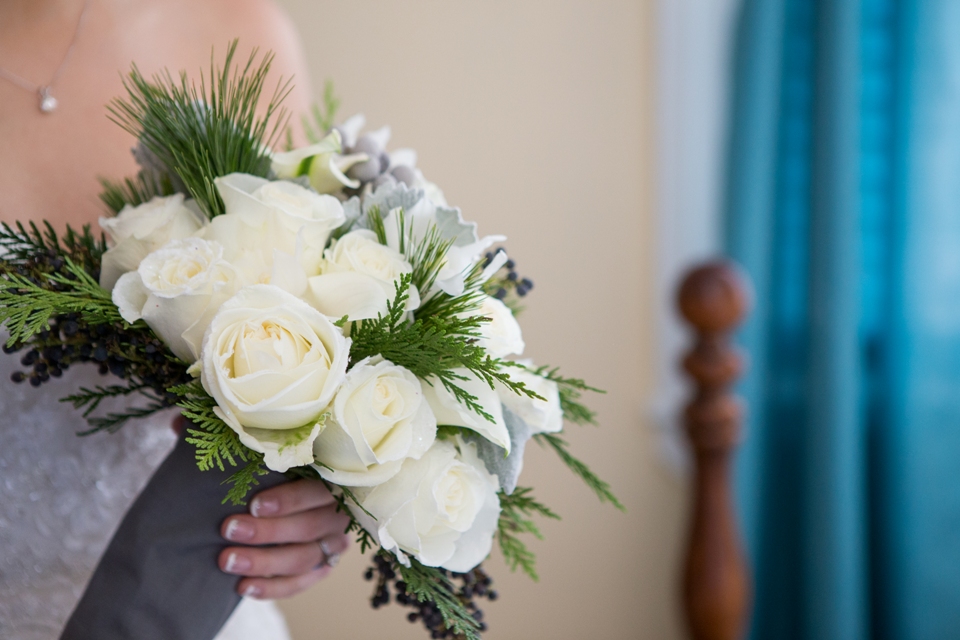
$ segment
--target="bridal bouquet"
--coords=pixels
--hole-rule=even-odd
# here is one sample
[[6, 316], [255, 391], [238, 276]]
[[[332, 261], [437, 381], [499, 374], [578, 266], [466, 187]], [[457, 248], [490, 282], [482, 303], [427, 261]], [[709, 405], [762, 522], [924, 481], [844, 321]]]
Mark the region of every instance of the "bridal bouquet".
[[[476, 638], [485, 626], [473, 598], [494, 595], [480, 565], [497, 541], [508, 565], [536, 576], [533, 557], [520, 534], [540, 535], [531, 516], [558, 517], [518, 484], [525, 446], [531, 438], [551, 449], [604, 500], [620, 506], [607, 485], [571, 454], [560, 435], [564, 422], [592, 423], [595, 415], [579, 401], [586, 384], [520, 358], [525, 347], [515, 313], [533, 285], [497, 245], [504, 236], [482, 236], [418, 169], [412, 150], [387, 151], [389, 128], [364, 133], [362, 116], [335, 125], [336, 101], [330, 93], [305, 126], [311, 146], [274, 152], [286, 129], [281, 102], [290, 84], [280, 84], [264, 110], [257, 111], [271, 57], [232, 67], [233, 44], [223, 65], [197, 84], [165, 74], [146, 79], [134, 68], [126, 80], [127, 96], [110, 104], [111, 118], [137, 137], [138, 175], [119, 183], [104, 181], [103, 200], [113, 215], [101, 218], [102, 236], [86, 228], [59, 236], [50, 226], [4, 225], [0, 235], [0, 320], [10, 334], [5, 352], [21, 351], [25, 368], [13, 380], [38, 386], [77, 363], [93, 363], [120, 380], [65, 397], [86, 416], [93, 431], [115, 431], [127, 422], [176, 405], [190, 422], [187, 434], [201, 470], [234, 468], [224, 499], [238, 505], [269, 471], [323, 479], [348, 515], [362, 550], [374, 550], [375, 607], [390, 601], [391, 586], [435, 637]], [[121, 411], [97, 411], [105, 398], [141, 397]]]

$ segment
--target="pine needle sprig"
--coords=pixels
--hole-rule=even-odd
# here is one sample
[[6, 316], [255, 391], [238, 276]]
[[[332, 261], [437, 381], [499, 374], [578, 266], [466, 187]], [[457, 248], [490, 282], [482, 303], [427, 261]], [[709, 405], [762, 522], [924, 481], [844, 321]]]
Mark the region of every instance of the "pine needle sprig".
[[292, 89], [290, 81], [280, 80], [262, 115], [258, 115], [258, 107], [273, 57], [269, 52], [255, 65], [258, 53], [255, 48], [245, 65], [232, 64], [238, 42], [234, 40], [229, 44], [223, 67], [218, 67], [211, 56], [209, 79], [202, 73], [198, 85], [189, 80], [184, 71], [176, 81], [168, 70], [146, 79], [135, 65], [123, 82], [129, 96], [113, 100], [108, 107], [111, 119], [140, 140], [168, 169], [180, 179], [205, 213], [211, 218], [224, 212], [224, 206], [213, 182], [217, 178], [237, 171], [267, 178], [271, 169], [270, 149], [284, 129], [288, 113], [279, 106]]
[[81, 387], [77, 393], [61, 398], [60, 402], [71, 403], [76, 410], [84, 409], [82, 414], [85, 418], [95, 411], [103, 400], [140, 393], [149, 388], [145, 383], [129, 381], [126, 385], [114, 385], [104, 386], [98, 385], [91, 389], [87, 387]]
[[471, 267], [464, 280], [464, 292], [458, 296], [452, 296], [442, 291], [435, 291], [422, 303], [415, 312], [416, 317], [436, 316], [441, 317], [450, 317], [476, 314], [480, 309], [484, 300], [487, 296], [482, 283], [483, 265], [481, 261]]
[[0, 226], [0, 247], [3, 253], [3, 259], [0, 263], [0, 273], [10, 272], [13, 267], [29, 267], [33, 270], [46, 271], [56, 271], [62, 266], [63, 258], [68, 257], [93, 276], [97, 275], [102, 254], [107, 250], [106, 242], [102, 234], [98, 237], [92, 233], [90, 225], [84, 225], [79, 232], [68, 225], [62, 239], [48, 221], [42, 221], [42, 229], [33, 220], [26, 225], [19, 221], [12, 225], [4, 222]]
[[302, 116], [302, 125], [306, 139], [311, 144], [318, 144], [333, 127], [341, 102], [335, 94], [332, 81], [328, 80], [324, 84], [323, 103], [323, 108], [314, 102], [311, 109], [312, 124], [308, 116]]
[[414, 558], [410, 558], [411, 567], [407, 567], [399, 563], [389, 552], [381, 551], [381, 555], [395, 564], [395, 568], [401, 575], [406, 585], [406, 592], [416, 597], [419, 602], [432, 602], [440, 614], [447, 629], [455, 635], [466, 640], [481, 640], [479, 633], [480, 626], [470, 612], [456, 596], [453, 585], [438, 568], [424, 566]]
[[511, 495], [500, 492], [501, 514], [498, 522], [497, 539], [506, 563], [513, 572], [520, 568], [534, 581], [540, 581], [535, 565], [535, 556], [517, 535], [521, 533], [529, 533], [542, 541], [543, 536], [534, 521], [529, 518], [536, 515], [559, 520], [560, 516], [532, 497], [530, 488], [517, 487]]
[[138, 206], [147, 202], [155, 197], [172, 195], [175, 191], [169, 176], [154, 177], [145, 171], [141, 171], [133, 178], [126, 178], [121, 181], [113, 181], [103, 178], [99, 179], [102, 189], [99, 197], [109, 210], [116, 214], [120, 212], [126, 205]]
[[554, 434], [542, 433], [533, 436], [541, 446], [547, 446], [553, 449], [560, 457], [562, 461], [596, 493], [601, 502], [608, 502], [621, 511], [625, 512], [626, 508], [616, 497], [612, 492], [609, 483], [602, 480], [584, 463], [573, 456], [567, 449], [569, 445], [566, 441]]

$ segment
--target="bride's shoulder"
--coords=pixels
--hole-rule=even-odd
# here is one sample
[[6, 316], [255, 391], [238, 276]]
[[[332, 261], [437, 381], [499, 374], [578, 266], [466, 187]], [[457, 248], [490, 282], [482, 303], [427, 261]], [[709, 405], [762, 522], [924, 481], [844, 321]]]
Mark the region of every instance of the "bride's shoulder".
[[[296, 76], [296, 90], [285, 103], [290, 107], [299, 107], [299, 103], [307, 104], [310, 93], [309, 75], [299, 34], [291, 17], [273, 0], [144, 0], [138, 3], [123, 3], [123, 10], [130, 13], [120, 22], [138, 23], [147, 29], [156, 43], [155, 53], [162, 55], [162, 66], [172, 67], [171, 60], [209, 61], [212, 46], [217, 58], [221, 58], [227, 44], [235, 39], [239, 40], [237, 60], [245, 60], [255, 47], [262, 53], [269, 51], [274, 55], [273, 74], [287, 78]], [[164, 38], [169, 44], [172, 51], [161, 51]]]

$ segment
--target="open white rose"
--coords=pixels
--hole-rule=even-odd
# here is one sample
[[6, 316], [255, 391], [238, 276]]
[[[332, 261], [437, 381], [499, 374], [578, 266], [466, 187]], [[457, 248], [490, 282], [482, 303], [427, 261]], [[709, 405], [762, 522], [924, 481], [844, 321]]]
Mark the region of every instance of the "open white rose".
[[124, 319], [130, 323], [142, 318], [170, 348], [174, 354], [190, 364], [199, 358], [203, 337], [207, 327], [222, 303], [235, 293], [237, 286], [236, 271], [223, 258], [223, 247], [218, 243], [196, 238], [172, 241], [147, 256], [140, 264], [137, 270], [126, 273], [118, 281], [113, 291], [112, 298]]
[[314, 443], [314, 456], [318, 463], [316, 469], [324, 479], [339, 485], [352, 486], [375, 486], [387, 480], [399, 471], [404, 459], [421, 457], [434, 441], [436, 434], [436, 421], [422, 393], [420, 381], [409, 370], [377, 357], [362, 360], [353, 366], [337, 393], [324, 429]]
[[252, 285], [242, 289], [222, 305], [210, 324], [203, 341], [201, 382], [217, 403], [216, 412], [239, 436], [243, 444], [265, 455], [265, 463], [271, 470], [280, 471], [314, 462], [312, 446], [323, 425], [322, 416], [344, 378], [349, 355], [349, 341], [327, 318], [298, 298], [272, 285]]
[[480, 328], [481, 337], [480, 344], [490, 355], [496, 358], [504, 358], [510, 355], [521, 355], [525, 347], [520, 326], [510, 309], [502, 301], [490, 296], [485, 296], [479, 310], [467, 315], [480, 315], [486, 317], [491, 321], [482, 324]]
[[[549, 380], [526, 369], [512, 367], [509, 372], [512, 380], [522, 382], [531, 390], [545, 399], [541, 400], [516, 393], [504, 386], [498, 384], [498, 393], [503, 405], [525, 422], [533, 434], [559, 432], [563, 427], [563, 413], [561, 407], [558, 386], [556, 382]], [[531, 361], [518, 361], [524, 365], [533, 368]]]
[[509, 453], [511, 448], [510, 436], [503, 418], [501, 401], [496, 390], [466, 369], [457, 369], [453, 372], [467, 379], [452, 381], [455, 385], [477, 398], [477, 402], [483, 410], [493, 418], [492, 422], [459, 402], [453, 394], [435, 377], [431, 377], [423, 386], [424, 394], [436, 418], [438, 425], [447, 425], [464, 427], [475, 431], [492, 442], [502, 447]]
[[112, 245], [103, 255], [101, 267], [100, 284], [104, 289], [111, 290], [123, 274], [135, 270], [146, 256], [171, 240], [181, 239], [192, 235], [205, 224], [206, 219], [200, 212], [185, 205], [183, 193], [165, 197], [156, 197], [148, 202], [135, 207], [127, 205], [114, 217], [101, 217], [99, 223]]
[[373, 518], [360, 509], [351, 507], [354, 516], [379, 542], [384, 548], [395, 553], [401, 562], [409, 564], [406, 554], [414, 555], [423, 565], [440, 567], [457, 572], [469, 571], [486, 558], [490, 551], [500, 512], [497, 478], [487, 471], [483, 463], [477, 456], [474, 445], [458, 438], [454, 441], [439, 440], [419, 459], [407, 459], [395, 477], [372, 489], [360, 488], [352, 490], [362, 506]]
[[[378, 242], [376, 234], [371, 230], [359, 229], [348, 233], [332, 243], [326, 251], [321, 275], [309, 278], [309, 292], [306, 298], [319, 310], [330, 317], [340, 318], [346, 315], [351, 321], [373, 318], [386, 312], [388, 302], [395, 298], [395, 284], [402, 274], [412, 272], [412, 266], [401, 253]], [[415, 286], [411, 285], [408, 292], [407, 310], [415, 310], [420, 304], [419, 294]]]

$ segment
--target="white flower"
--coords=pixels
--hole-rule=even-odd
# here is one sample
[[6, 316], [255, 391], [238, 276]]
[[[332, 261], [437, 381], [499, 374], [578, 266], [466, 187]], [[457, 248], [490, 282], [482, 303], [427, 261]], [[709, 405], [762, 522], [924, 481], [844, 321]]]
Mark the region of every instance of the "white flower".
[[465, 378], [453, 380], [453, 384], [475, 397], [480, 407], [493, 418], [492, 422], [459, 402], [453, 394], [435, 377], [431, 377], [423, 387], [424, 394], [436, 418], [438, 425], [447, 425], [464, 427], [475, 431], [492, 442], [502, 447], [509, 453], [511, 446], [509, 434], [503, 417], [501, 403], [497, 392], [467, 369], [456, 369], [452, 372]]
[[174, 240], [144, 258], [137, 270], [126, 273], [118, 281], [113, 291], [112, 298], [124, 319], [131, 323], [142, 318], [171, 349], [173, 353], [189, 364], [198, 359], [205, 331], [220, 305], [235, 293], [237, 286], [236, 271], [223, 258], [223, 248], [220, 244], [198, 238], [187, 238], [182, 240]]
[[171, 240], [184, 238], [192, 235], [207, 222], [201, 213], [185, 205], [183, 193], [166, 197], [156, 197], [148, 202], [135, 207], [127, 205], [114, 217], [101, 217], [99, 223], [113, 246], [103, 254], [101, 269], [100, 284], [104, 289], [112, 290], [118, 279], [125, 273], [135, 270], [146, 256]]
[[265, 463], [271, 470], [282, 471], [313, 462], [312, 446], [323, 425], [323, 413], [345, 376], [350, 342], [327, 318], [298, 298], [272, 285], [253, 285], [244, 288], [223, 304], [209, 326], [203, 341], [201, 379], [204, 388], [217, 402], [216, 412], [240, 437], [241, 442], [251, 449], [265, 454]]
[[478, 312], [472, 312], [466, 315], [480, 315], [486, 317], [491, 321], [481, 324], [480, 329], [481, 337], [479, 344], [492, 356], [496, 358], [504, 358], [510, 355], [521, 355], [525, 347], [520, 327], [511, 310], [501, 301], [490, 296], [485, 296]]
[[324, 479], [339, 485], [352, 486], [374, 486], [387, 480], [398, 472], [405, 458], [420, 458], [433, 443], [436, 435], [436, 421], [423, 396], [420, 381], [408, 370], [376, 356], [362, 360], [353, 366], [337, 393], [324, 429], [314, 443], [314, 455], [319, 464], [315, 468]]
[[[326, 251], [321, 275], [309, 278], [309, 292], [306, 299], [323, 313], [331, 317], [340, 318], [346, 315], [352, 320], [368, 319], [387, 312], [387, 303], [395, 297], [395, 284], [402, 274], [412, 272], [412, 266], [401, 253], [378, 242], [376, 234], [371, 230], [360, 229], [348, 233], [332, 243]], [[421, 304], [416, 286], [411, 285], [408, 290], [407, 310], [414, 310]]]
[[347, 177], [346, 172], [355, 164], [368, 160], [368, 155], [361, 153], [341, 156], [342, 142], [339, 131], [334, 130], [319, 143], [287, 152], [273, 154], [272, 168], [280, 179], [289, 179], [305, 175], [309, 178], [311, 186], [320, 194], [334, 194], [340, 192], [344, 187], [355, 188], [359, 187], [360, 183]]
[[384, 548], [395, 553], [400, 561], [409, 565], [406, 554], [414, 555], [423, 565], [441, 567], [458, 573], [471, 570], [489, 555], [500, 512], [497, 478], [488, 472], [476, 453], [475, 445], [457, 438], [455, 442], [440, 439], [419, 459], [407, 459], [398, 473], [388, 481], [372, 489], [360, 488], [352, 490], [361, 505], [375, 520], [358, 508], [351, 507], [354, 516], [374, 536]]
[[[505, 406], [528, 425], [533, 433], [558, 432], [563, 429], [563, 414], [560, 401], [558, 384], [526, 369], [518, 368], [510, 368], [510, 378], [515, 381], [524, 383], [530, 389], [545, 399], [537, 399], [516, 393], [502, 385], [497, 385], [500, 399]], [[518, 361], [526, 367], [533, 368], [532, 361]]]
[[344, 222], [345, 217], [341, 203], [331, 196], [320, 195], [296, 184], [283, 181], [271, 182], [252, 175], [235, 173], [214, 180], [224, 202], [226, 213], [215, 218], [203, 233], [205, 238], [218, 241], [226, 248], [225, 256], [242, 274], [245, 283], [273, 284], [299, 296], [306, 290], [306, 277], [318, 274], [324, 247], [332, 231]]

